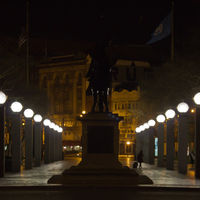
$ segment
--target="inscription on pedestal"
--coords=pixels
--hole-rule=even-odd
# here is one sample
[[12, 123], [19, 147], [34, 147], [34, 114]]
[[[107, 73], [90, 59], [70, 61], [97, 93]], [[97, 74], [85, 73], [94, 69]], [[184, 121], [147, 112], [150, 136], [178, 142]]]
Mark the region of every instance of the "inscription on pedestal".
[[88, 126], [87, 129], [87, 144], [88, 142], [87, 149], [87, 153], [96, 153], [101, 154], [110, 153], [114, 153], [114, 127], [112, 126]]

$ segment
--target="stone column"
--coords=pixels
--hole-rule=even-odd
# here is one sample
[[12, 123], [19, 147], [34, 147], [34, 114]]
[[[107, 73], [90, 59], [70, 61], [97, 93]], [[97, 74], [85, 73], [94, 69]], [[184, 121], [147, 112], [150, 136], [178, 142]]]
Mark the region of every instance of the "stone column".
[[44, 163], [46, 164], [50, 163], [50, 128], [49, 127], [45, 127], [45, 134], [44, 132], [45, 136], [45, 143], [44, 158]]
[[33, 132], [32, 119], [30, 119], [26, 118], [25, 121], [25, 169], [30, 169], [32, 168], [33, 154]]
[[152, 127], [151, 126], [148, 130], [149, 145], [149, 164], [154, 164], [155, 151], [155, 147], [154, 134], [154, 128]]
[[196, 107], [195, 120], [195, 176], [196, 178], [200, 178], [200, 107], [198, 107], [200, 106]]
[[167, 147], [166, 164], [166, 168], [170, 170], [173, 170], [174, 168], [174, 158], [175, 150], [174, 139], [175, 141], [174, 136], [174, 119], [169, 119], [167, 122], [167, 142], [166, 140]]
[[189, 131], [188, 122], [188, 118], [187, 113], [180, 113], [179, 116], [178, 123], [179, 121], [178, 128], [178, 171], [181, 173], [186, 174], [187, 172], [187, 162], [188, 164], [187, 156], [187, 152], [188, 138], [187, 134]]
[[42, 139], [42, 126], [40, 122], [35, 122], [34, 125], [34, 154], [35, 162], [35, 166], [38, 167], [41, 165], [41, 155]]
[[4, 177], [5, 173], [5, 143], [4, 138], [5, 130], [4, 132], [5, 120], [5, 109], [4, 105], [0, 105], [0, 177]]
[[11, 137], [12, 145], [11, 149], [12, 155], [12, 172], [20, 172], [21, 162], [21, 141], [20, 137], [21, 129], [21, 115], [17, 113], [12, 113], [12, 117], [11, 122], [12, 123], [11, 128]]
[[159, 123], [157, 130], [158, 134], [158, 154], [157, 165], [158, 167], [162, 167], [164, 165], [163, 161], [164, 149], [164, 125], [163, 123]]
[[148, 131], [147, 129], [142, 132], [143, 147], [144, 161], [145, 163], [149, 163], [149, 129]]

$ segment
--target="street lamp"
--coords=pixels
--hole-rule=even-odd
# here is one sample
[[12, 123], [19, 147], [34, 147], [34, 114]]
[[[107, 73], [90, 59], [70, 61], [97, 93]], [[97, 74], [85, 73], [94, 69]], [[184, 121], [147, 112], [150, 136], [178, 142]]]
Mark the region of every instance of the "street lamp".
[[0, 91], [0, 105], [2, 105], [6, 102], [7, 98], [7, 97], [4, 92]]
[[16, 101], [12, 103], [10, 107], [11, 109], [14, 113], [18, 113], [21, 112], [21, 111], [23, 108], [22, 104], [19, 102]]
[[182, 102], [178, 104], [177, 109], [180, 114], [179, 113], [178, 124], [178, 142], [179, 146], [178, 151], [178, 159], [179, 157], [178, 164], [178, 171], [181, 173], [186, 174], [187, 172], [187, 150], [188, 146], [187, 135], [189, 130], [188, 117], [187, 113], [189, 109], [188, 103]]
[[136, 133], [140, 133], [141, 131], [141, 130], [138, 126], [135, 130]]
[[58, 132], [61, 132], [59, 133], [63, 132], [63, 128], [61, 127], [60, 126]]
[[142, 125], [139, 126], [141, 127], [139, 127], [141, 131], [144, 131], [145, 129], [146, 128]]
[[183, 102], [182, 102], [178, 104], [177, 108], [178, 112], [182, 113], [186, 113], [189, 109], [189, 107], [187, 103]]
[[25, 122], [25, 145], [26, 143], [25, 148], [25, 169], [30, 169], [32, 168], [33, 156], [33, 129], [32, 118], [34, 114], [33, 110], [28, 108], [29, 109], [24, 110]]
[[176, 113], [175, 112], [174, 110], [170, 109], [168, 109], [165, 113], [166, 118], [169, 119], [173, 119], [174, 118]]
[[20, 172], [21, 168], [21, 117], [20, 113], [23, 108], [22, 104], [19, 102], [16, 101], [12, 103], [10, 107], [12, 111], [13, 112], [16, 114], [12, 115], [12, 120], [11, 125], [12, 123], [11, 131], [12, 149], [12, 172]]
[[194, 101], [196, 105], [195, 120], [195, 147], [194, 151], [195, 155], [195, 176], [196, 178], [200, 178], [200, 92], [199, 92], [193, 97], [193, 101]]
[[49, 119], [45, 119], [43, 122], [44, 127], [45, 126], [49, 126], [51, 122]]
[[7, 99], [7, 97], [1, 90], [0, 93], [0, 177], [3, 177], [5, 174], [5, 149], [4, 151], [5, 145], [5, 140], [4, 135], [5, 131], [4, 127], [5, 123], [5, 109], [4, 105]]
[[158, 160], [157, 164], [159, 167], [163, 166], [163, 162], [164, 148], [164, 123], [162, 122], [165, 122], [165, 116], [161, 114], [156, 117], [156, 121], [159, 123], [157, 128], [158, 138]]
[[35, 114], [33, 118], [35, 123], [34, 124], [34, 159], [35, 157], [34, 162], [35, 166], [38, 167], [41, 165], [41, 156], [42, 148], [41, 150], [42, 142], [42, 125], [41, 120], [42, 122], [42, 116], [38, 114]]
[[193, 101], [194, 101], [196, 105], [200, 105], [200, 92], [194, 95], [196, 96], [193, 97]]
[[157, 122], [162, 123], [165, 121], [165, 116], [161, 114], [156, 117]]
[[144, 123], [143, 125], [145, 129], [149, 129], [149, 127], [148, 123]]
[[26, 118], [32, 118], [34, 114], [33, 110], [31, 109], [26, 109], [24, 112], [25, 119]]
[[174, 166], [174, 150], [175, 152], [174, 145], [175, 141], [174, 134], [174, 118], [176, 113], [175, 112], [173, 109], [168, 109], [165, 113], [166, 119], [167, 117], [166, 128], [166, 139], [167, 147], [166, 164], [166, 168], [172, 170]]
[[152, 119], [148, 121], [148, 125], [151, 127], [155, 126], [155, 124], [156, 122]]
[[50, 126], [51, 122], [49, 119], [45, 119], [43, 122], [44, 127], [45, 125], [44, 131], [45, 129], [44, 133], [45, 137], [44, 138], [45, 142], [44, 140], [45, 145], [44, 154], [44, 163], [46, 164], [50, 163], [50, 129], [49, 124]]
[[34, 115], [34, 121], [39, 123], [40, 122], [42, 121], [42, 116], [38, 114]]

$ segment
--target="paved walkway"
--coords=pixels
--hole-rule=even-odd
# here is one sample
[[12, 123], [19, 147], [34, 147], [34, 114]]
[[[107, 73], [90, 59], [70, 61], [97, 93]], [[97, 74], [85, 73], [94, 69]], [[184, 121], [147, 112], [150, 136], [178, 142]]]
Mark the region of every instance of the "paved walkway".
[[[24, 170], [20, 173], [6, 173], [5, 177], [0, 179], [0, 186], [49, 186], [46, 181], [53, 175], [60, 174], [64, 169], [69, 168], [74, 165], [76, 165], [80, 162], [81, 158], [69, 158], [64, 161], [59, 161], [54, 163], [43, 165], [40, 167], [34, 168], [30, 170]], [[174, 170], [175, 171], [167, 170], [164, 168], [159, 168], [154, 165], [151, 165], [143, 163], [142, 169], [137, 169], [139, 173], [143, 173], [153, 180], [154, 184], [147, 187], [173, 187], [196, 188], [200, 188], [200, 180], [195, 180], [193, 171], [189, 170], [189, 172], [187, 175], [183, 175]], [[124, 166], [132, 167], [133, 158], [120, 158], [120, 160]]]

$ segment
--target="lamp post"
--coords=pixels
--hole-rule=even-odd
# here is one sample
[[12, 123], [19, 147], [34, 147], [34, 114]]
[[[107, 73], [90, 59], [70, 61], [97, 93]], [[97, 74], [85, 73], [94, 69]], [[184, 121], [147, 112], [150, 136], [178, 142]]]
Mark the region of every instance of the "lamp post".
[[43, 122], [44, 127], [45, 131], [44, 129], [45, 135], [45, 142], [44, 157], [44, 163], [46, 164], [50, 163], [50, 128], [49, 126], [51, 122], [49, 119], [45, 119]]
[[188, 118], [187, 113], [189, 109], [189, 107], [187, 103], [183, 102], [178, 104], [177, 109], [179, 113], [178, 124], [178, 171], [181, 173], [186, 174], [187, 172], [187, 162], [188, 164], [187, 157], [187, 151], [188, 141], [187, 132], [189, 131], [188, 122]]
[[33, 110], [29, 109], [27, 109], [24, 111], [25, 123], [25, 169], [30, 169], [32, 168], [33, 158], [33, 129], [32, 118], [34, 114]]
[[136, 143], [136, 155], [134, 157], [135, 161], [137, 158], [137, 156], [142, 148], [142, 142], [140, 136], [141, 136], [140, 132], [141, 134], [141, 130], [140, 127], [138, 127], [135, 129], [136, 135], [135, 133]]
[[1, 90], [0, 92], [0, 177], [4, 177], [5, 173], [5, 145], [4, 136], [5, 132], [4, 128], [5, 124], [5, 106], [4, 106], [7, 99], [7, 97]]
[[163, 165], [164, 148], [164, 128], [165, 116], [161, 114], [157, 116], [156, 119], [156, 120], [158, 123], [157, 131], [158, 135], [158, 152], [157, 165], [158, 167], [162, 167]]
[[193, 99], [196, 105], [195, 120], [195, 153], [194, 151], [195, 155], [195, 176], [196, 178], [200, 178], [200, 92], [196, 94]]
[[12, 150], [12, 171], [15, 172], [20, 172], [21, 160], [21, 142], [20, 138], [21, 128], [21, 115], [20, 113], [23, 107], [21, 103], [16, 101], [12, 103], [10, 107], [13, 113], [12, 118], [11, 132]]
[[42, 116], [38, 114], [37, 114], [35, 115], [34, 116], [34, 163], [36, 167], [39, 167], [41, 164], [41, 154], [42, 138], [42, 126], [41, 122], [42, 120]]
[[58, 151], [59, 153], [58, 145], [59, 147], [58, 140], [58, 127], [59, 129], [58, 125], [55, 125], [53, 129], [54, 129], [54, 161], [58, 161]]
[[147, 124], [148, 124], [149, 128], [149, 132], [148, 130], [149, 134], [148, 136], [149, 138], [149, 164], [154, 164], [155, 147], [155, 143], [154, 134], [155, 130], [154, 132], [155, 121], [151, 119], [152, 120], [149, 120]]
[[174, 110], [172, 109], [168, 109], [165, 113], [165, 115], [167, 119], [167, 127], [166, 144], [166, 153], [167, 151], [166, 160], [166, 168], [170, 170], [173, 170], [174, 168], [175, 147], [175, 143], [174, 126], [174, 118], [176, 114]]
[[54, 144], [55, 138], [55, 133], [54, 129], [55, 127], [55, 123], [53, 122], [51, 122], [49, 126], [50, 128], [49, 134], [49, 138], [50, 144], [49, 142], [50, 146], [50, 162], [54, 162], [55, 160], [55, 142]]
[[58, 141], [59, 145], [59, 160], [62, 160], [63, 159], [62, 152], [63, 152], [62, 145], [62, 134], [63, 130], [62, 127], [59, 127], [58, 131], [59, 135], [58, 139], [59, 137], [59, 143]]
[[150, 145], [149, 140], [149, 127], [147, 123], [145, 123], [141, 126], [143, 126], [143, 133], [142, 131], [143, 139], [144, 143], [142, 144], [144, 144], [143, 147], [144, 158], [144, 162], [149, 163], [149, 153], [150, 155], [149, 148]]

